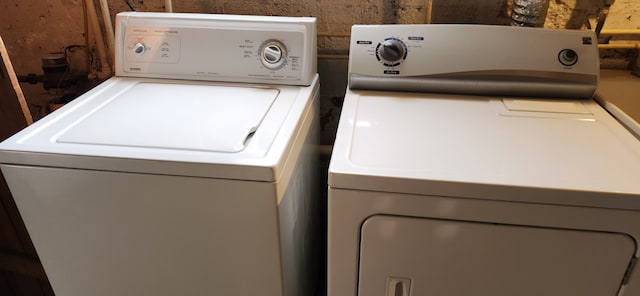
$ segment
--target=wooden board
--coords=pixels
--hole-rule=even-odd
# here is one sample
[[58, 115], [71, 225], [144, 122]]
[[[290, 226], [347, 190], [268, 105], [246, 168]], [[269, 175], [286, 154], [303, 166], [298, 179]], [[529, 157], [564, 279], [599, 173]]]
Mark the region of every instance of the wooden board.
[[[7, 296], [45, 296], [54, 295], [45, 273], [39, 261], [35, 250], [2, 174], [0, 172], [0, 295]], [[4, 43], [0, 36], [0, 141], [4, 140], [33, 122], [28, 106], [19, 84]]]
[[3, 122], [0, 126], [0, 138], [4, 139], [8, 136], [13, 134], [33, 122], [30, 112], [11, 63], [4, 43], [0, 37], [0, 122]]

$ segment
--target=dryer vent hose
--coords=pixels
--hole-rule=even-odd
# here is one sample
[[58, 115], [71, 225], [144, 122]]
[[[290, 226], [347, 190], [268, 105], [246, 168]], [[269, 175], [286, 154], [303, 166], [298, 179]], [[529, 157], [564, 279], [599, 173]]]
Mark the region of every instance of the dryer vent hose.
[[549, 0], [513, 0], [513, 5], [511, 15], [512, 20], [511, 25], [514, 26], [539, 27], [543, 27], [546, 17], [549, 5]]

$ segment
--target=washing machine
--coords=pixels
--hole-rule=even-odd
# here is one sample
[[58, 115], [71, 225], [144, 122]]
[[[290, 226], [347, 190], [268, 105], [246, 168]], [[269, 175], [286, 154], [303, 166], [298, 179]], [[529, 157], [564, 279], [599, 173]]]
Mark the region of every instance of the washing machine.
[[640, 234], [640, 139], [592, 99], [599, 80], [599, 60], [596, 37], [593, 32], [481, 25], [383, 25], [353, 27], [350, 46], [349, 81], [329, 169], [328, 232], [328, 296], [407, 296], [412, 295], [481, 296], [640, 295], [640, 271], [637, 263]]
[[306, 17], [276, 17], [128, 12], [118, 14], [116, 20], [116, 75], [75, 100], [0, 144], [1, 167], [55, 293], [63, 295], [313, 295], [319, 266], [319, 200], [316, 179], [316, 155], [318, 79], [316, 72], [316, 19]]

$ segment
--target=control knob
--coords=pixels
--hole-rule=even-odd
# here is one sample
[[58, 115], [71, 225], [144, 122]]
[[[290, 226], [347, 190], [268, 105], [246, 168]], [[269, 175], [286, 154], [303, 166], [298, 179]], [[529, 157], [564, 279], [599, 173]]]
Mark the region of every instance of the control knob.
[[570, 49], [564, 49], [560, 51], [558, 55], [558, 59], [562, 65], [566, 66], [571, 66], [577, 63], [578, 59], [578, 55], [574, 50]]
[[142, 55], [146, 50], [147, 49], [145, 45], [143, 43], [139, 42], [133, 46], [133, 52], [138, 55]]
[[278, 69], [283, 66], [286, 60], [287, 54], [286, 47], [280, 41], [272, 40], [265, 43], [261, 48], [260, 53], [262, 64], [269, 69], [274, 70]]
[[378, 50], [378, 54], [380, 58], [386, 61], [391, 62], [398, 62], [404, 58], [405, 54], [405, 47], [403, 42], [397, 39], [388, 39], [383, 41]]

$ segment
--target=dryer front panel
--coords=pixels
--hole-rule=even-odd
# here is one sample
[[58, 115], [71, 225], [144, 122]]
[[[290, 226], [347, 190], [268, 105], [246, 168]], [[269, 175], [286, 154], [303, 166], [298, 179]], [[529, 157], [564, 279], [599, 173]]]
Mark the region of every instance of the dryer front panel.
[[358, 295], [389, 295], [506, 296], [517, 295], [521, 296], [608, 295], [617, 295], [636, 249], [635, 241], [625, 234], [538, 227], [394, 216], [376, 215], [366, 220], [361, 229], [361, 234]]

